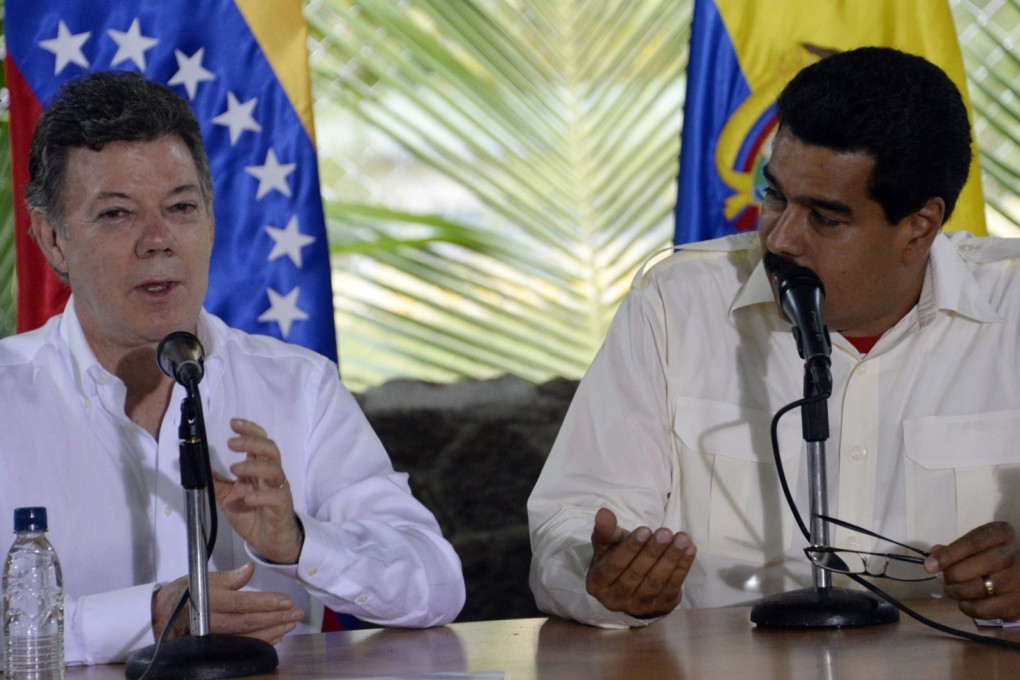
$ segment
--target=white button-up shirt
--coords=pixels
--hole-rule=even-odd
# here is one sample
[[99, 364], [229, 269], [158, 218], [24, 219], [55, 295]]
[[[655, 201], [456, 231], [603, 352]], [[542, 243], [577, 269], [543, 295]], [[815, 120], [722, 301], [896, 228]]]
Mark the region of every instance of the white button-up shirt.
[[[639, 625], [646, 622], [607, 610], [585, 592], [584, 578], [591, 555], [590, 538], [596, 509], [607, 505], [627, 530], [643, 525], [689, 532], [699, 551], [684, 587], [683, 607], [699, 607], [751, 603], [761, 596], [814, 585], [803, 549], [806, 543], [794, 523], [779, 484], [769, 436], [769, 424], [777, 409], [803, 396], [804, 367], [788, 324], [780, 318], [762, 266], [756, 233], [690, 245], [638, 275], [580, 388], [528, 504], [533, 548], [531, 583], [539, 605], [544, 611], [602, 626]], [[993, 518], [1020, 524], [1020, 239], [976, 239], [958, 234], [936, 238], [919, 303], [862, 356], [844, 336], [832, 333], [833, 392], [828, 402], [830, 433], [825, 449], [829, 515], [922, 548], [951, 541]], [[781, 419], [778, 432], [783, 465], [804, 521], [810, 521], [805, 448], [798, 409]], [[838, 547], [873, 550], [874, 538], [832, 527], [830, 541]], [[934, 581], [908, 587], [884, 580], [875, 584], [905, 597], [938, 592]]]
[[[63, 314], [35, 331], [0, 341], [0, 526], [11, 523], [16, 506], [47, 506], [50, 537], [62, 562], [65, 592], [65, 655], [67, 663], [100, 663], [124, 658], [133, 649], [152, 643], [151, 600], [154, 584], [173, 580], [188, 573], [185, 500], [180, 477], [178, 431], [184, 388], [176, 385], [157, 440], [124, 415], [125, 385], [97, 363], [75, 315], [72, 298]], [[289, 594], [307, 613], [297, 632], [318, 631], [324, 605], [374, 623], [397, 626], [429, 626], [451, 622], [464, 603], [464, 585], [459, 560], [429, 511], [411, 496], [405, 474], [395, 472], [383, 448], [350, 393], [342, 387], [335, 364], [308, 350], [230, 329], [216, 317], [203, 313], [198, 328], [207, 356], [200, 386], [212, 468], [223, 475], [244, 456], [228, 449], [229, 419], [236, 416], [261, 424], [276, 443], [306, 537], [298, 565], [270, 565], [255, 557], [223, 517], [209, 571], [232, 569], [253, 558], [258, 566], [248, 588]]]

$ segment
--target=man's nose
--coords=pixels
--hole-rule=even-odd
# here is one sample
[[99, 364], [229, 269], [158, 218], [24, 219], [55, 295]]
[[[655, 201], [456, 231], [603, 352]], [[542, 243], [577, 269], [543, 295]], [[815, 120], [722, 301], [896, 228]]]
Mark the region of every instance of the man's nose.
[[172, 252], [176, 245], [172, 230], [166, 220], [161, 214], [145, 216], [137, 244], [138, 256], [145, 256], [157, 252]]

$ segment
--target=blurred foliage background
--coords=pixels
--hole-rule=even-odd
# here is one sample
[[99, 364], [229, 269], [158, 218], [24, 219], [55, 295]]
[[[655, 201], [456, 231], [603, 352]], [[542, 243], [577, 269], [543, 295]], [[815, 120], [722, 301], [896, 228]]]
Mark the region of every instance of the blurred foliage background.
[[[580, 377], [596, 351], [636, 268], [652, 253], [670, 243], [692, 0], [457, 0], [310, 0], [306, 1], [321, 176], [333, 261], [333, 282], [341, 368], [346, 384], [356, 391], [398, 376], [439, 381], [513, 374], [538, 382], [555, 376]], [[1020, 235], [1020, 5], [1020, 0], [951, 0], [969, 79], [990, 230], [1001, 235]], [[0, 336], [14, 332], [14, 288], [10, 182], [0, 185]], [[10, 177], [5, 107], [0, 125], [0, 174]]]

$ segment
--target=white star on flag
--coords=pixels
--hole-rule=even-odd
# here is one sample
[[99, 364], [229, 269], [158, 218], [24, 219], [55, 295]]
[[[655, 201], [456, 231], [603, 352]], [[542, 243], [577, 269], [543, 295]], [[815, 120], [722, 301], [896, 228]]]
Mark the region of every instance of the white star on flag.
[[196, 53], [190, 57], [180, 50], [174, 50], [179, 70], [168, 80], [168, 85], [184, 85], [190, 100], [194, 100], [199, 82], [213, 80], [216, 76], [202, 66], [205, 48], [198, 48]]
[[231, 147], [235, 145], [242, 132], [246, 130], [256, 132], [260, 132], [262, 128], [254, 118], [252, 114], [254, 108], [259, 98], [253, 98], [246, 102], [240, 103], [233, 92], [228, 92], [228, 98], [227, 111], [212, 119], [214, 123], [229, 127]]
[[57, 37], [40, 41], [39, 46], [53, 53], [56, 57], [54, 75], [59, 74], [69, 63], [73, 63], [84, 68], [89, 68], [89, 63], [80, 49], [89, 38], [92, 32], [85, 32], [72, 35], [64, 21], [60, 20], [58, 24], [58, 32]]
[[286, 227], [282, 229], [266, 225], [265, 230], [275, 241], [273, 249], [267, 258], [270, 262], [285, 255], [289, 256], [298, 268], [302, 268], [302, 248], [312, 244], [317, 240], [315, 238], [299, 232], [298, 219], [296, 215], [291, 218]]
[[259, 200], [274, 189], [289, 198], [292, 194], [286, 178], [296, 169], [296, 163], [280, 164], [273, 149], [269, 148], [264, 165], [260, 166], [246, 166], [244, 170], [259, 180], [259, 184], [256, 195], [256, 200]]
[[270, 307], [257, 318], [259, 322], [275, 321], [279, 324], [283, 338], [287, 339], [293, 322], [307, 320], [310, 316], [305, 312], [297, 307], [297, 301], [300, 291], [300, 287], [296, 287], [285, 296], [280, 294], [271, 288], [266, 289], [270, 302]]
[[107, 31], [109, 35], [118, 45], [118, 50], [111, 63], [113, 66], [130, 59], [143, 74], [146, 68], [145, 57], [145, 52], [158, 44], [159, 40], [142, 35], [140, 31], [140, 22], [136, 16], [127, 32], [118, 31], [113, 29]]

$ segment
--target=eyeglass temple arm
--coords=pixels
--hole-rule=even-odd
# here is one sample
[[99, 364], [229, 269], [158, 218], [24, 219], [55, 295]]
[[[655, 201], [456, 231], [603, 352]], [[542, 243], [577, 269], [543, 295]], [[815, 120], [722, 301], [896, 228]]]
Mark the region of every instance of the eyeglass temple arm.
[[829, 523], [861, 533], [887, 542], [923, 555], [927, 557], [929, 553], [918, 548], [893, 540], [862, 527], [850, 523], [827, 515], [819, 514], [815, 514], [817, 518]]

